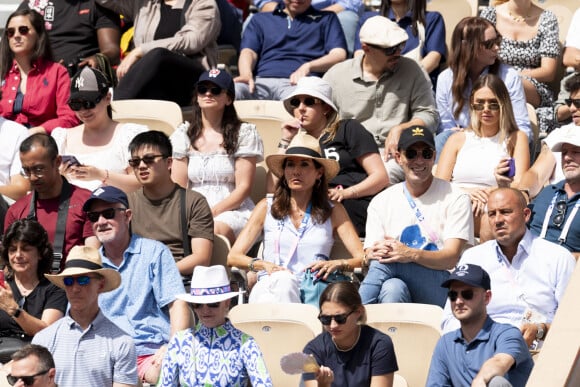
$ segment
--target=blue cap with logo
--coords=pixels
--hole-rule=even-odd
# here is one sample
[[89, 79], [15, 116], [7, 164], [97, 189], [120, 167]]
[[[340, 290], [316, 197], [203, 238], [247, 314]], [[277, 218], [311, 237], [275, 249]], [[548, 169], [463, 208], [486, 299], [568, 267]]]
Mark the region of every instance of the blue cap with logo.
[[489, 274], [484, 269], [477, 265], [471, 264], [461, 264], [456, 266], [446, 281], [441, 284], [441, 287], [448, 288], [453, 281], [461, 282], [474, 287], [478, 287], [487, 290], [491, 290], [490, 278]]
[[227, 71], [214, 68], [206, 72], [202, 73], [198, 80], [197, 84], [204, 82], [210, 82], [221, 88], [226, 90], [229, 95], [233, 98], [235, 98], [235, 86], [233, 80], [231, 76]]
[[129, 205], [127, 195], [121, 190], [115, 187], [111, 186], [103, 186], [94, 190], [91, 195], [89, 199], [84, 203], [83, 208], [83, 212], [88, 212], [92, 203], [96, 200], [101, 200], [105, 202], [112, 203], [119, 203], [124, 204], [125, 208], [129, 208]]

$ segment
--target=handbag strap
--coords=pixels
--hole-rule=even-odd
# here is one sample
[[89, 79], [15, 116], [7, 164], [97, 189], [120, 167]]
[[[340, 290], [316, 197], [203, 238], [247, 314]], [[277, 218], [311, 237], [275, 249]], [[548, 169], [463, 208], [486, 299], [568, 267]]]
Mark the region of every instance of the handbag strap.
[[[304, 216], [302, 220], [298, 230], [298, 234], [292, 246], [288, 252], [288, 262], [286, 266], [289, 266], [295, 251], [300, 240], [303, 236], [310, 218], [311, 216], [312, 204], [313, 203], [309, 202]], [[279, 264], [281, 263], [280, 250], [280, 244], [281, 236], [284, 224], [283, 220], [279, 222], [277, 239], [274, 241], [275, 251], [277, 253]]]
[[187, 223], [186, 200], [186, 189], [180, 189], [180, 207], [181, 229], [182, 235], [183, 251], [184, 257], [191, 255], [192, 251], [191, 250], [191, 244], [189, 240]]

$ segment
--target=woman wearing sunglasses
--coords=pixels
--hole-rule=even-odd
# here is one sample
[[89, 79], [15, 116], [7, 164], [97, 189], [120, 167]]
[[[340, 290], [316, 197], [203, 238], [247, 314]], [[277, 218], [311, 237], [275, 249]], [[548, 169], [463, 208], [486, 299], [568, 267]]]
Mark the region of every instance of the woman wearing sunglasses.
[[440, 125], [436, 139], [436, 148], [439, 156], [444, 145], [450, 135], [470, 125], [470, 97], [474, 83], [481, 75], [490, 74], [496, 74], [504, 83], [508, 90], [518, 128], [526, 133], [530, 143], [533, 138], [528, 115], [524, 90], [519, 74], [513, 67], [499, 63], [498, 52], [501, 41], [501, 37], [492, 23], [480, 17], [468, 17], [461, 20], [455, 28], [452, 35], [449, 62], [449, 67], [439, 75], [436, 91], [436, 103], [441, 118]]
[[225, 268], [220, 265], [207, 267], [196, 266], [192, 277], [190, 293], [176, 296], [180, 299], [190, 303], [197, 318], [197, 323], [194, 328], [177, 332], [170, 341], [164, 358], [158, 386], [164, 387], [199, 386], [242, 386], [267, 387], [273, 386], [260, 349], [253, 338], [234, 327], [227, 318], [231, 299], [241, 293], [231, 291], [230, 284]]
[[300, 79], [295, 90], [284, 100], [285, 109], [296, 119], [283, 125], [279, 147], [279, 153], [283, 153], [295, 134], [302, 130], [319, 140], [320, 147], [325, 157], [339, 162], [340, 169], [336, 177], [329, 181], [329, 198], [342, 203], [346, 209], [360, 237], [364, 237], [368, 203], [373, 197], [389, 185], [389, 179], [373, 136], [357, 121], [352, 119], [340, 120], [337, 109], [332, 100], [332, 89], [329, 83], [319, 77], [305, 77]]
[[2, 95], [0, 101], [0, 110], [3, 117], [17, 122], [29, 128], [29, 133], [44, 132], [50, 133], [56, 127], [68, 128], [77, 125], [79, 121], [67, 104], [69, 96], [70, 79], [66, 68], [60, 64], [54, 63], [47, 33], [44, 26], [43, 16], [32, 10], [18, 10], [10, 15], [6, 24], [1, 44], [0, 73], [2, 77]]
[[223, 70], [213, 69], [202, 74], [196, 86], [196, 95], [193, 99], [193, 120], [189, 127], [179, 126], [171, 136], [173, 151], [172, 179], [182, 186], [199, 192], [205, 196], [214, 216], [214, 233], [226, 236], [232, 244], [246, 223], [254, 206], [250, 196], [256, 169], [256, 163], [263, 160], [263, 146], [262, 141], [254, 125], [240, 121], [233, 104], [235, 93], [234, 83], [230, 75]]
[[22, 219], [14, 222], [5, 233], [2, 241], [1, 266], [7, 265], [5, 282], [0, 281], [0, 341], [0, 363], [9, 362], [11, 353], [30, 341], [35, 334], [62, 317], [66, 309], [67, 301], [65, 292], [49, 282], [42, 274], [49, 273], [53, 258], [53, 251], [44, 228], [35, 220]]
[[349, 282], [338, 282], [328, 286], [321, 295], [319, 303], [320, 307], [319, 319], [323, 326], [324, 332], [308, 343], [304, 349], [304, 354], [312, 354], [321, 367], [317, 373], [303, 374], [303, 378], [305, 387], [327, 386], [356, 386], [389, 387], [393, 386], [394, 374], [398, 367], [393, 344], [389, 336], [365, 324], [366, 320], [366, 312], [355, 285]]
[[130, 158], [128, 146], [132, 139], [138, 134], [149, 130], [146, 126], [130, 123], [120, 123], [112, 119], [111, 96], [109, 89], [109, 84], [105, 75], [98, 70], [85, 65], [72, 79], [70, 97], [68, 104], [83, 124], [70, 129], [56, 128], [51, 134], [58, 146], [59, 154], [63, 156], [63, 161], [61, 165], [61, 173], [68, 178], [71, 183], [92, 191], [102, 185], [112, 185], [127, 192], [136, 191], [140, 187], [137, 179], [127, 162]]
[[470, 193], [474, 217], [475, 235], [480, 237], [481, 243], [492, 238], [485, 211], [488, 193], [496, 187], [495, 168], [501, 162], [511, 159], [514, 167], [510, 173], [516, 187], [524, 173], [530, 168], [530, 157], [527, 136], [519, 130], [515, 121], [508, 91], [501, 79], [491, 73], [480, 77], [474, 84], [470, 99], [470, 107], [471, 123], [469, 127], [451, 136], [443, 149], [435, 176], [452, 182]]

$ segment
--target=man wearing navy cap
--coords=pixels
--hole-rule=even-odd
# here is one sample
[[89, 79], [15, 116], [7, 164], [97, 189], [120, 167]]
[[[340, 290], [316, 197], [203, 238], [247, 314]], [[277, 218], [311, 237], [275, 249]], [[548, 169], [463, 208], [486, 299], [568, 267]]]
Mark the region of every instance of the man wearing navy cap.
[[497, 323], [488, 316], [486, 308], [492, 297], [489, 274], [479, 266], [472, 264], [458, 265], [449, 277], [441, 286], [449, 289], [448, 296], [454, 316], [460, 321], [461, 326], [458, 330], [445, 334], [438, 342], [433, 355], [427, 382], [427, 386], [491, 386], [495, 387], [514, 386], [525, 386], [533, 365], [527, 346], [519, 330], [508, 324]]

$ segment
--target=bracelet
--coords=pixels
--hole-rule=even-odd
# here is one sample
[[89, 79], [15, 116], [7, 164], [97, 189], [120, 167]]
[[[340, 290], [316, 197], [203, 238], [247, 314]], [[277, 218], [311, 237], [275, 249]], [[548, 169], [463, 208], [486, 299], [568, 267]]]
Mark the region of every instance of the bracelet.
[[278, 143], [278, 148], [283, 149], [287, 149], [289, 147], [289, 143], [283, 143], [282, 140]]
[[248, 266], [249, 271], [255, 272], [259, 271], [254, 267], [255, 262], [259, 260], [258, 258], [252, 258]]
[[109, 178], [109, 172], [107, 168], [106, 171], [105, 169], [106, 174], [105, 178], [102, 180], [102, 184], [105, 185], [106, 185], [106, 183]]
[[369, 263], [367, 258], [366, 251], [363, 256], [362, 265], [364, 267], [368, 267]]
[[341, 263], [341, 270], [346, 272], [350, 271], [350, 266], [347, 261], [346, 259], [342, 259]]

